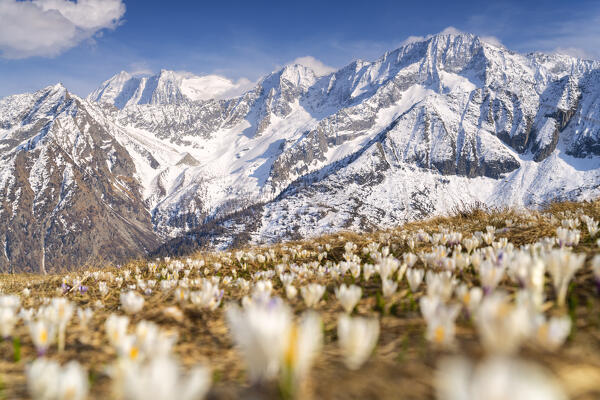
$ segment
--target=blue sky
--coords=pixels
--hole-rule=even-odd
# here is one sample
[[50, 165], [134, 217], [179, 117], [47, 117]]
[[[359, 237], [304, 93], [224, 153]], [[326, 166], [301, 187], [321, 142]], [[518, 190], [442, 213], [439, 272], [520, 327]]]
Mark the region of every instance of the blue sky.
[[[494, 37], [510, 49], [522, 52], [534, 51], [559, 52], [600, 60], [600, 1], [496, 1], [411, 1], [311, 1], [291, 2], [231, 1], [79, 0], [77, 4], [68, 0], [0, 0], [0, 96], [34, 90], [60, 81], [76, 94], [85, 95], [100, 83], [121, 70], [150, 73], [162, 69], [184, 70], [197, 74], [219, 74], [232, 79], [247, 78], [253, 81], [298, 57], [311, 56], [332, 67], [340, 67], [357, 58], [372, 59], [399, 46], [410, 36], [422, 36], [439, 32], [450, 26], [465, 32]], [[44, 28], [37, 32], [29, 26]]]

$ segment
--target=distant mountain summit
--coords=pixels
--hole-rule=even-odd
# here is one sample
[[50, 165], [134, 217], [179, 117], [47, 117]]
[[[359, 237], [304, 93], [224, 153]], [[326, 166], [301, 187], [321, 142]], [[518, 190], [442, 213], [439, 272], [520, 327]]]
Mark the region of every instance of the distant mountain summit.
[[115, 261], [155, 251], [172, 252], [203, 246], [225, 248], [233, 245], [299, 238], [343, 229], [366, 230], [391, 226], [477, 202], [495, 206], [536, 206], [552, 200], [584, 200], [600, 196], [600, 63], [561, 55], [519, 54], [469, 34], [442, 34], [397, 48], [374, 61], [356, 61], [325, 76], [301, 65], [290, 65], [268, 75], [247, 89], [218, 76], [201, 77], [164, 70], [152, 77], [135, 77], [123, 72], [105, 82], [84, 100], [59, 85], [33, 93], [0, 99], [0, 270], [48, 270], [94, 262], [102, 257]]
[[225, 99], [235, 97], [243, 93], [249, 86], [251, 82], [242, 80], [236, 83], [218, 75], [196, 76], [192, 74], [162, 70], [158, 74], [151, 76], [133, 76], [127, 72], [123, 71], [106, 81], [86, 98], [91, 101], [112, 104], [118, 108], [139, 104], [175, 104], [187, 101], [194, 101], [214, 99]]

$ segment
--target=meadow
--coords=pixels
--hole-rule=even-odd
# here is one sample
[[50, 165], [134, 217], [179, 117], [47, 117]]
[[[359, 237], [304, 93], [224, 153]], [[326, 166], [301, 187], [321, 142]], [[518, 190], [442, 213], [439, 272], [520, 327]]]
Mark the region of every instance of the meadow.
[[132, 261], [124, 265], [67, 272], [57, 275], [0, 275], [0, 399], [238, 399], [448, 399], [453, 400], [600, 399], [600, 202], [550, 204], [544, 210], [470, 210], [404, 225], [390, 230], [361, 234], [346, 232], [303, 241], [220, 252], [198, 252], [187, 257]]

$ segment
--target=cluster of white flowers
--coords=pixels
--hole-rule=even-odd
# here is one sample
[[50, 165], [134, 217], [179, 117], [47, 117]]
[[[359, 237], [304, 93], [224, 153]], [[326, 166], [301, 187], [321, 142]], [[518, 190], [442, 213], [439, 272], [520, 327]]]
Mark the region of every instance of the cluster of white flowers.
[[[386, 322], [407, 310], [422, 323], [422, 335], [432, 347], [446, 352], [461, 350], [461, 330], [471, 329], [485, 356], [475, 363], [463, 357], [444, 359], [439, 365], [436, 383], [439, 399], [505, 398], [510, 388], [511, 397], [561, 399], [565, 396], [545, 370], [519, 359], [520, 349], [531, 348], [541, 352], [557, 352], [568, 339], [573, 323], [567, 311], [570, 287], [581, 271], [586, 271], [586, 256], [575, 251], [578, 245], [594, 246], [598, 232], [598, 221], [581, 214], [564, 214], [562, 219], [542, 215], [552, 226], [553, 236], [520, 246], [509, 241], [505, 232], [531, 224], [516, 217], [472, 233], [459, 232], [443, 226], [429, 230], [382, 232], [376, 240], [360, 246], [351, 241], [326, 243], [317, 246], [283, 245], [275, 248], [213, 253], [183, 260], [164, 258], [149, 263], [64, 277], [53, 298], [36, 299], [33, 284], [20, 291], [21, 295], [0, 295], [0, 336], [11, 339], [20, 323], [27, 329], [40, 358], [27, 364], [28, 389], [34, 399], [84, 399], [88, 392], [87, 372], [75, 360], [62, 366], [51, 359], [55, 343], [59, 353], [70, 347], [71, 327], [84, 333], [104, 322], [104, 339], [115, 359], [109, 371], [115, 398], [134, 399], [203, 398], [211, 386], [211, 370], [203, 364], [184, 371], [175, 351], [179, 335], [176, 329], [163, 329], [160, 321], [151, 322], [156, 314], [180, 322], [199, 314], [207, 319], [225, 317], [230, 338], [244, 362], [250, 385], [277, 382], [284, 393], [297, 397], [319, 355], [339, 357], [348, 369], [359, 370], [375, 352], [378, 342], [389, 342], [383, 332]], [[591, 274], [600, 291], [600, 254], [589, 262]], [[325, 343], [335, 345], [335, 352], [321, 351]], [[323, 313], [333, 310], [336, 318], [325, 317]], [[328, 321], [327, 341], [322, 321]], [[21, 307], [39, 301], [38, 307]], [[101, 309], [106, 319], [96, 317]], [[72, 326], [75, 315], [80, 325]]]

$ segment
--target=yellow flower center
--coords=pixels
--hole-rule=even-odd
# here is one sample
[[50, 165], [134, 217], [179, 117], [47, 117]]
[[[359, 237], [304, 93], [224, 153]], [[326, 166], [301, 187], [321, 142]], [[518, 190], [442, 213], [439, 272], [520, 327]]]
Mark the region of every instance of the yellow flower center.
[[285, 363], [288, 367], [292, 367], [295, 363], [297, 358], [297, 352], [298, 330], [296, 325], [293, 325], [290, 333], [288, 345], [285, 355], [284, 359]]
[[467, 292], [463, 295], [463, 302], [466, 306], [467, 305], [470, 303], [470, 294], [471, 293]]
[[445, 336], [445, 332], [444, 327], [440, 325], [440, 326], [437, 327], [434, 332], [434, 342], [437, 343], [442, 343], [444, 340]]
[[138, 356], [139, 352], [139, 351], [136, 346], [132, 346], [129, 352], [129, 358], [132, 360], [136, 360]]
[[39, 336], [40, 342], [41, 343], [43, 344], [47, 342], [48, 336], [46, 329], [42, 329]]

